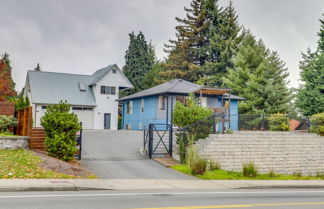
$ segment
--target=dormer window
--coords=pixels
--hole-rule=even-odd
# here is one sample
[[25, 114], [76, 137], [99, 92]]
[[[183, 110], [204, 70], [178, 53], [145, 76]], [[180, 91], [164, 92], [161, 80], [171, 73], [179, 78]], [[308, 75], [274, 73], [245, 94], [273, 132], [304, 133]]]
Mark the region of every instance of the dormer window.
[[101, 94], [116, 95], [116, 87], [108, 86], [101, 86]]
[[79, 82], [79, 90], [82, 91], [86, 91], [86, 86], [84, 82]]

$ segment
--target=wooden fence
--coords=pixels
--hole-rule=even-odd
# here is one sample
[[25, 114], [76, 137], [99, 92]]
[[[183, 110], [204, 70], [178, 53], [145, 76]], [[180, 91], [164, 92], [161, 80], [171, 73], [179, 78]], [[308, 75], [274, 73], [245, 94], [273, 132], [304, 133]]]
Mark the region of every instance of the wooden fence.
[[16, 134], [20, 136], [31, 136], [33, 123], [32, 112], [32, 107], [26, 107], [28, 108], [21, 109], [16, 111], [16, 117], [18, 121], [17, 129], [16, 130]]

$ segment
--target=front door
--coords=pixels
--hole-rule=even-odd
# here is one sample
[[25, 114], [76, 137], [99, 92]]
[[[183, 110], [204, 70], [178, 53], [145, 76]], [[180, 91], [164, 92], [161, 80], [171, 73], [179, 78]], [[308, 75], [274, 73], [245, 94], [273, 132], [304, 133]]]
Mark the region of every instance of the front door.
[[104, 129], [110, 129], [111, 119], [111, 114], [109, 113], [105, 113], [104, 116]]

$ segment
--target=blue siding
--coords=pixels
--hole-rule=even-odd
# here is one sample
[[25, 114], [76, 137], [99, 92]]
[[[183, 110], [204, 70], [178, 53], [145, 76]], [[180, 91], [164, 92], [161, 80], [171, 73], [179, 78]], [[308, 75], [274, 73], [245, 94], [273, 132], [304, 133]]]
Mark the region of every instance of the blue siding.
[[[230, 125], [229, 122], [224, 123], [226, 124], [225, 125], [229, 130], [229, 128], [233, 130], [238, 130], [238, 100], [231, 100], [230, 107], [230, 114], [231, 116]], [[221, 102], [222, 104], [221, 98], [220, 96], [218, 99], [217, 107], [221, 107]], [[222, 131], [223, 126], [222, 123], [219, 123], [218, 126], [218, 131]]]
[[144, 112], [140, 112], [140, 107], [142, 98], [139, 99], [134, 99], [129, 101], [133, 101], [133, 110], [132, 114], [127, 114], [127, 102], [126, 100], [124, 104], [123, 102], [123, 114], [124, 112], [123, 119], [123, 128], [126, 129], [126, 125], [129, 124], [131, 125], [131, 129], [134, 130], [139, 130], [140, 128], [140, 123], [142, 123], [142, 127], [146, 126], [146, 127], [151, 123], [165, 123], [165, 120], [156, 120], [156, 115], [157, 97], [153, 96], [149, 97], [147, 97], [143, 98], [144, 100]]
[[[127, 106], [126, 108], [127, 100], [123, 104], [123, 128], [126, 129], [126, 124], [130, 124], [132, 130], [139, 130], [140, 124], [141, 122], [143, 127], [147, 127], [151, 123], [159, 123], [166, 124], [166, 111], [161, 112], [161, 110], [158, 115], [158, 96], [151, 96], [149, 97], [144, 97], [144, 110], [143, 114], [140, 110], [141, 100], [143, 98], [129, 100], [133, 102], [133, 114], [127, 114]], [[238, 130], [238, 100], [231, 100], [230, 110], [231, 116], [230, 128], [233, 130]], [[217, 107], [221, 107], [221, 97], [216, 98], [210, 97], [207, 100], [208, 106], [215, 107], [217, 104]], [[173, 97], [173, 103], [175, 106], [175, 96], [169, 96], [169, 113], [168, 122], [170, 122], [171, 112], [171, 97]], [[222, 125], [220, 122], [218, 125], [218, 131], [222, 131]], [[229, 128], [228, 122], [224, 125]]]

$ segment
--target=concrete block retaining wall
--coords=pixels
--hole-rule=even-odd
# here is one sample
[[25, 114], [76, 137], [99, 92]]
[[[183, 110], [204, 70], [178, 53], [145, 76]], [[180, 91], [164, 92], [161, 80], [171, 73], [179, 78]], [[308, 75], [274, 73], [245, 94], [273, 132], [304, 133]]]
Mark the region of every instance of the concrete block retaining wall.
[[28, 137], [22, 136], [23, 137], [18, 136], [16, 137], [0, 137], [0, 150], [3, 149], [28, 149]]
[[199, 155], [204, 158], [216, 161], [221, 165], [222, 169], [232, 171], [242, 171], [243, 164], [246, 163], [253, 162], [260, 173], [267, 173], [271, 170], [279, 174], [287, 174], [300, 173], [303, 175], [309, 175], [324, 174], [324, 138], [314, 134], [286, 132], [257, 132], [243, 131], [241, 132], [236, 132], [233, 134], [223, 134], [210, 135], [209, 138], [197, 141], [195, 146]]

